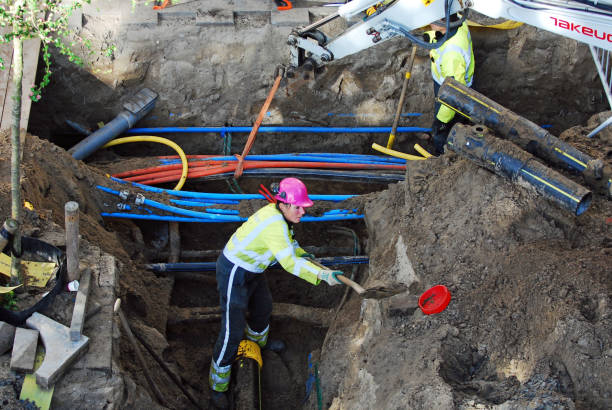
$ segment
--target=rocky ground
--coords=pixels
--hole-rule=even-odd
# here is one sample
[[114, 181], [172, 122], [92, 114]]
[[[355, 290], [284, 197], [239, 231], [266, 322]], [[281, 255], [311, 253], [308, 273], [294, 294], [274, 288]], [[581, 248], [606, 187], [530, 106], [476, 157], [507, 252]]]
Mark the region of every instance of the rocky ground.
[[[580, 408], [612, 408], [612, 298], [612, 204], [597, 193], [589, 210], [578, 218], [524, 187], [518, 186], [450, 152], [437, 159], [408, 163], [405, 181], [387, 186], [350, 187], [318, 181], [308, 185], [313, 193], [344, 193], [353, 190], [368, 194], [341, 207], [358, 207], [366, 216], [365, 222], [349, 225], [359, 233], [362, 252], [370, 256], [370, 266], [359, 270], [356, 279], [365, 286], [405, 287], [412, 298], [435, 284], [446, 284], [453, 297], [444, 313], [426, 316], [412, 303], [399, 303], [397, 299], [363, 299], [351, 293], [328, 329], [277, 320], [273, 328], [294, 346], [284, 357], [266, 353], [263, 378], [267, 408], [300, 407], [308, 374], [306, 358], [310, 351], [318, 359], [323, 408], [339, 409], [454, 408], [465, 409]], [[207, 403], [207, 370], [217, 325], [168, 325], [170, 308], [216, 305], [215, 285], [159, 277], [139, 267], [163, 227], [102, 219], [98, 214], [109, 207], [109, 198], [95, 191], [95, 184], [113, 186], [103, 173], [113, 170], [114, 161], [127, 157], [169, 154], [164, 147], [122, 148], [97, 153], [86, 165], [64, 152], [80, 138], [65, 123], [66, 118], [95, 128], [97, 121], [107, 122], [120, 111], [122, 102], [146, 85], [161, 95], [155, 109], [139, 126], [246, 125], [254, 120], [271, 86], [274, 67], [288, 58], [284, 40], [291, 27], [270, 24], [269, 12], [239, 12], [232, 26], [195, 26], [184, 13], [167, 14], [157, 25], [122, 24], [105, 14], [118, 9], [84, 10], [82, 31], [97, 44], [108, 42], [117, 46], [113, 57], [90, 57], [84, 70], [77, 70], [55, 55], [56, 75], [30, 117], [30, 135], [26, 139], [22, 170], [22, 195], [35, 209], [24, 213], [26, 235], [41, 235], [49, 220], [62, 227], [64, 202], [76, 199], [81, 205], [81, 232], [84, 239], [116, 257], [121, 262], [120, 291], [129, 320], [149, 340], [202, 403]], [[612, 131], [606, 130], [590, 140], [584, 136], [610, 114], [586, 46], [526, 26], [510, 31], [473, 30], [477, 69], [475, 89], [538, 124], [550, 124], [552, 133], [596, 158], [612, 163]], [[282, 84], [265, 122], [289, 125], [388, 125], [392, 120], [403, 76], [401, 67], [409, 50], [408, 43], [394, 40], [332, 64], [313, 81]], [[385, 143], [387, 135], [267, 135], [259, 135], [252, 153], [327, 151], [372, 154], [371, 142]], [[336, 309], [344, 290], [309, 287], [286, 278], [280, 271], [269, 275], [275, 301]], [[430, 126], [433, 104], [427, 52], [419, 50], [404, 111], [423, 114], [403, 119], [401, 125]], [[112, 403], [139, 408], [153, 406], [147, 384], [124, 335], [116, 371], [128, 376], [124, 396]], [[234, 227], [181, 227], [185, 249], [220, 249]], [[0, 221], [9, 214], [9, 134], [0, 135]], [[220, 153], [219, 135], [172, 135], [188, 154]], [[324, 228], [303, 227], [295, 232], [301, 245], [319, 246], [347, 243]], [[157, 367], [153, 375], [175, 409], [191, 406]], [[172, 9], [208, 13], [225, 8], [218, 2], [193, 2]], [[416, 141], [428, 147], [427, 135], [399, 135], [396, 149], [409, 152]], [[18, 386], [20, 376], [3, 372], [5, 386]], [[236, 135], [232, 152], [241, 152], [245, 135]], [[311, 19], [328, 12], [319, 7], [311, 9]], [[318, 408], [314, 392], [304, 408]], [[258, 184], [249, 181], [245, 186], [255, 193]], [[7, 405], [19, 406], [7, 392]], [[138, 241], [139, 228], [145, 243]]]

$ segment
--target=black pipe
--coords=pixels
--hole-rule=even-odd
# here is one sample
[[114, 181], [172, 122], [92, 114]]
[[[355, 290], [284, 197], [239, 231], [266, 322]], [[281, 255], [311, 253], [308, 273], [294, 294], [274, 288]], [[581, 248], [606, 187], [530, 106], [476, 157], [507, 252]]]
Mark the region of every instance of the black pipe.
[[550, 169], [539, 162], [530, 154], [508, 141], [497, 138], [490, 134], [487, 128], [481, 125], [469, 126], [457, 123], [450, 131], [447, 144], [450, 149], [482, 166], [523, 186], [529, 186], [542, 195], [578, 215], [586, 211], [591, 203], [591, 192], [585, 188], [560, 174]]
[[469, 88], [448, 76], [440, 88], [437, 101], [445, 105], [469, 119], [476, 124], [482, 124], [494, 131], [496, 134], [505, 138], [536, 156], [579, 172], [584, 176], [587, 183], [600, 192], [612, 197], [612, 168], [604, 165], [603, 161], [593, 158], [562, 141], [534, 123], [522, 117], [483, 95]]

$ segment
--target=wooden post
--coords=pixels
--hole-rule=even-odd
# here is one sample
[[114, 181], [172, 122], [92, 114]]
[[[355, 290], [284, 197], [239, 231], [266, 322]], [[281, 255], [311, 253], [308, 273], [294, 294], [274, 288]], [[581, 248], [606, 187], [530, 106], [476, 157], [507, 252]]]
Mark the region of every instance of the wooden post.
[[67, 272], [67, 281], [70, 282], [79, 279], [79, 203], [71, 201], [65, 204], [65, 220], [66, 242]]

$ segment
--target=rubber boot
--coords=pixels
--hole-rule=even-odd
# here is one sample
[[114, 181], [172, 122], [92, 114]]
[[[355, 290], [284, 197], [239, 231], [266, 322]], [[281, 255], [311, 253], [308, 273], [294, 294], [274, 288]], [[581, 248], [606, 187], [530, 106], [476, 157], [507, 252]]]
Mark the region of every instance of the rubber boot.
[[213, 390], [211, 390], [211, 402], [214, 408], [217, 409], [229, 409], [229, 401], [226, 393], [224, 392], [220, 392]]
[[272, 339], [267, 341], [266, 345], [264, 346], [263, 350], [268, 350], [272, 351], [276, 353], [280, 353], [284, 351], [286, 349], [286, 345], [283, 340], [277, 339]]

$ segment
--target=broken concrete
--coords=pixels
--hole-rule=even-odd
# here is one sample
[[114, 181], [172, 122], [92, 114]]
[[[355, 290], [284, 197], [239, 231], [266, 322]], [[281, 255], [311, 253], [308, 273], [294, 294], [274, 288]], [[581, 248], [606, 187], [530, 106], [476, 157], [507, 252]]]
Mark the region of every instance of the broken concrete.
[[15, 332], [15, 336], [10, 366], [12, 370], [29, 372], [33, 371], [34, 367], [39, 332], [35, 330], [21, 328], [17, 328]]
[[37, 312], [25, 321], [28, 326], [39, 331], [46, 351], [44, 361], [36, 373], [37, 384], [44, 388], [48, 388], [54, 384], [62, 375], [65, 371], [85, 350], [88, 346], [89, 338], [83, 335], [79, 341], [74, 342], [70, 340], [70, 329], [67, 327]]

